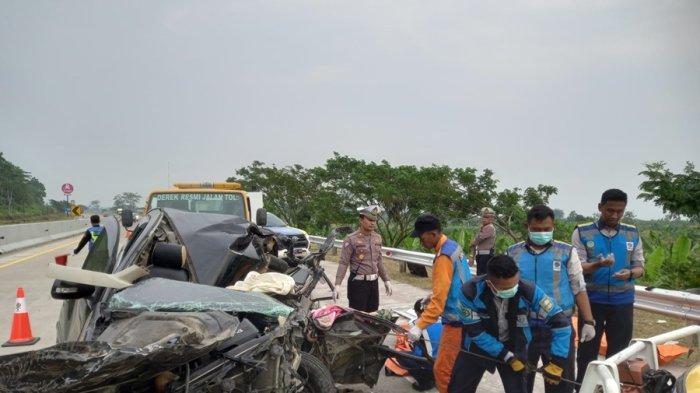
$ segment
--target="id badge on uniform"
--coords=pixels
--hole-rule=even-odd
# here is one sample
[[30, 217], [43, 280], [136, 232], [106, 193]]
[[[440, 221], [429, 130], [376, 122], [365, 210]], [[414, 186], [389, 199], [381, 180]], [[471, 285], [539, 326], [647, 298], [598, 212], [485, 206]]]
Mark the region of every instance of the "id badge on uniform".
[[553, 263], [553, 271], [561, 271], [561, 265], [562, 265], [560, 260], [554, 260]]

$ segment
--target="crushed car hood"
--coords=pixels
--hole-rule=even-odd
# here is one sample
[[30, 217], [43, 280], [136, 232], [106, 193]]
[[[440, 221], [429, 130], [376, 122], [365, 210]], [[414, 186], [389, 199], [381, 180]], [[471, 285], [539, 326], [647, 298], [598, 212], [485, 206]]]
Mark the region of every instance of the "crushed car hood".
[[178, 365], [184, 364], [209, 352], [218, 344], [232, 337], [236, 332], [240, 323], [238, 318], [220, 311], [203, 313], [179, 313], [145, 312], [133, 317], [117, 321], [108, 327], [99, 337], [99, 341], [62, 343], [42, 350], [22, 353], [0, 357], [0, 392], [36, 392], [40, 391], [63, 392], [86, 392], [134, 380], [145, 380]]

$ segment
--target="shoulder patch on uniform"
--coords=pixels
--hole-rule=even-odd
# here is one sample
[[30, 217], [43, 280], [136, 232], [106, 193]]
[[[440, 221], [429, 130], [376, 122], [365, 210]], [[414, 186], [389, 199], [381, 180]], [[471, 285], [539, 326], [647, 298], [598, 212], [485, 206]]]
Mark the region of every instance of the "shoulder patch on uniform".
[[552, 301], [549, 297], [545, 295], [540, 301], [539, 304], [541, 310], [548, 314], [554, 307], [554, 305]]

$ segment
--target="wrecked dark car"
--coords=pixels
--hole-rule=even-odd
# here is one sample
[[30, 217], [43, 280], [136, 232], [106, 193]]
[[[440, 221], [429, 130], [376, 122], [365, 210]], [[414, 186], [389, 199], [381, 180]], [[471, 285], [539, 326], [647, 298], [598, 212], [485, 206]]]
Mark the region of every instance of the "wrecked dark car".
[[[168, 209], [154, 209], [139, 221], [125, 246], [119, 251], [120, 228], [116, 218], [104, 220], [105, 228], [80, 269], [49, 265], [49, 270], [57, 279], [51, 290], [54, 298], [64, 300], [57, 327], [57, 345], [42, 350], [0, 357], [0, 391], [111, 392], [335, 392], [335, 384], [363, 383], [373, 387], [388, 356], [403, 356], [382, 345], [388, 333], [402, 330], [388, 320], [351, 310], [325, 329], [318, 328], [311, 317], [311, 310], [330, 297], [314, 297], [312, 293], [321, 280], [333, 287], [321, 264], [336, 235], [350, 230], [346, 227], [332, 231], [320, 249], [299, 260], [281, 259], [270, 253], [278, 236], [242, 219], [226, 215], [194, 213]], [[294, 281], [291, 293], [272, 295], [226, 289], [253, 271], [261, 272], [273, 269]]]
[[283, 392], [325, 392], [334, 390], [332, 378], [327, 368], [316, 358], [299, 350], [294, 328], [306, 317], [278, 300], [264, 294], [230, 290], [223, 287], [241, 278], [264, 262], [257, 256], [259, 244], [251, 242], [242, 250], [233, 253], [228, 247], [237, 237], [246, 236], [250, 222], [235, 217], [155, 209], [138, 223], [126, 246], [118, 253], [119, 227], [115, 218], [104, 220], [105, 229], [90, 252], [82, 269], [63, 267], [57, 270], [63, 275], [53, 284], [52, 297], [65, 300], [57, 326], [58, 345], [45, 349], [0, 357], [0, 391], [111, 392], [247, 392], [260, 391]]

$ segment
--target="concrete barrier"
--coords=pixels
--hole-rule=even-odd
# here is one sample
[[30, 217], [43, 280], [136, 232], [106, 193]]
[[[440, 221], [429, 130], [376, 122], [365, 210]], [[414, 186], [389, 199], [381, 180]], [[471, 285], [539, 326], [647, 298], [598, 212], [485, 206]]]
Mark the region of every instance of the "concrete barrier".
[[51, 221], [31, 223], [4, 225], [0, 226], [0, 254], [19, 249], [29, 247], [54, 240], [73, 236], [85, 231], [89, 226], [89, 219], [81, 219], [57, 221]]

